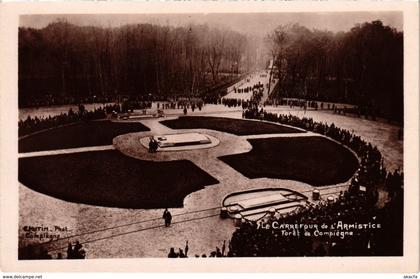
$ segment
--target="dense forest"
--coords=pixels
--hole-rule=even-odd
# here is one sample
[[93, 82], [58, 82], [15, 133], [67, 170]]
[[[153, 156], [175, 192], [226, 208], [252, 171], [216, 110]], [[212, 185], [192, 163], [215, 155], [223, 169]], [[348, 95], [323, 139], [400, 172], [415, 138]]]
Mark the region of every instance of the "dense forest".
[[398, 121], [403, 120], [403, 33], [376, 21], [355, 25], [350, 31], [334, 33], [329, 31], [312, 30], [298, 24], [281, 25], [267, 35], [264, 41], [256, 36], [247, 35], [231, 30], [199, 25], [176, 27], [147, 24], [126, 25], [118, 27], [77, 26], [62, 20], [58, 20], [41, 29], [19, 27], [19, 107], [90, 101], [114, 101], [118, 96], [145, 97], [164, 97], [177, 95], [202, 96], [211, 90], [232, 82], [241, 75], [255, 70], [265, 57], [265, 62], [273, 59], [277, 68], [272, 72], [279, 81], [270, 98], [272, 102], [287, 97], [356, 104], [364, 111]]
[[142, 96], [150, 94], [154, 96], [191, 95], [201, 94], [204, 89], [217, 85], [245, 71], [250, 71], [254, 61], [253, 48], [249, 48], [247, 36], [230, 30], [211, 28], [206, 25], [194, 25], [183, 27], [160, 26], [148, 24], [128, 25], [116, 28], [108, 28], [73, 25], [63, 20], [58, 20], [41, 29], [19, 28], [19, 106], [26, 106], [62, 102], [74, 102], [95, 96], [97, 100], [105, 99], [111, 100], [117, 96]]
[[292, 97], [315, 100], [341, 102], [355, 104], [370, 114], [382, 116], [394, 120], [401, 121], [403, 117], [403, 33], [384, 25], [379, 20], [374, 22], [357, 25], [347, 32], [332, 33], [327, 31], [311, 30], [297, 24], [278, 26], [266, 39], [271, 56], [275, 59], [278, 73], [279, 83], [271, 98], [273, 100], [286, 97]]

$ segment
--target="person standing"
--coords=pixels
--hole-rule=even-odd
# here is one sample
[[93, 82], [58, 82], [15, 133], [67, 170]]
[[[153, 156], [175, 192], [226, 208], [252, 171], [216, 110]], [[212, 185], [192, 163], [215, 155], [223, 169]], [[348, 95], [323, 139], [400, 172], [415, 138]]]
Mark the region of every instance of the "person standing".
[[182, 249], [180, 247], [179, 250], [179, 258], [187, 258], [185, 254], [184, 254]]
[[152, 153], [156, 153], [158, 148], [158, 141], [156, 141], [152, 136]]
[[74, 256], [74, 252], [72, 244], [69, 241], [67, 251], [67, 259], [72, 259], [76, 258]]
[[173, 247], [169, 249], [171, 250], [170, 251], [168, 255], [168, 258], [178, 258], [178, 254], [176, 253], [175, 252]]
[[188, 240], [186, 241], [185, 252], [185, 256], [188, 257], [188, 252], [189, 248], [188, 244]]
[[152, 136], [150, 136], [149, 139], [149, 146], [148, 144], [149, 150], [148, 148], [149, 153], [153, 153], [153, 150], [154, 146], [153, 141], [154, 141]]

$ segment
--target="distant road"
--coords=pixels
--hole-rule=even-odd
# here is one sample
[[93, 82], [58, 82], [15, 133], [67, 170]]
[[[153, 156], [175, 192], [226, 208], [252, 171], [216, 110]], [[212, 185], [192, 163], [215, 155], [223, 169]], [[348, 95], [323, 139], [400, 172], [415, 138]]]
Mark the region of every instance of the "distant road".
[[[231, 86], [227, 90], [228, 94], [222, 98], [227, 99], [233, 99], [250, 100], [252, 96], [252, 91], [244, 93], [238, 93], [238, 89], [243, 89], [248, 87], [252, 87], [259, 83], [264, 85], [263, 96], [260, 103], [264, 103], [268, 98], [269, 94], [268, 90], [269, 74], [269, 70], [261, 70], [263, 71], [258, 71], [252, 74], [248, 75], [243, 79]], [[275, 87], [278, 81], [272, 77], [272, 83], [270, 87], [271, 92]], [[236, 93], [234, 92], [236, 88]]]

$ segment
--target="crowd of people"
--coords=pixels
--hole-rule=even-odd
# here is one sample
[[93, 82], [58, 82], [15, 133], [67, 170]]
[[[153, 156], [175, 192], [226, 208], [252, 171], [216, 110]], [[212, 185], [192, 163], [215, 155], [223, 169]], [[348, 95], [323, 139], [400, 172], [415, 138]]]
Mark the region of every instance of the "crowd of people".
[[121, 105], [121, 112], [125, 113], [130, 112], [134, 112], [132, 111], [137, 110], [150, 109], [152, 106], [152, 102], [150, 101], [142, 101], [134, 99], [135, 100], [125, 100]]
[[230, 107], [228, 108], [235, 107], [240, 107], [243, 109], [249, 108], [250, 100], [241, 99], [233, 98], [223, 98], [222, 100], [221, 98], [221, 103], [225, 106]]
[[[222, 248], [216, 247], [215, 250], [210, 252], [209, 255], [205, 254], [200, 255], [195, 253], [194, 257], [197, 258], [201, 258], [199, 257], [205, 258], [210, 257], [208, 258], [225, 257], [229, 255], [227, 254], [226, 253], [226, 242], [224, 241], [222, 245]], [[171, 247], [168, 256], [168, 258], [188, 258], [188, 252], [189, 250], [188, 241], [186, 241], [186, 245], [184, 250], [180, 248], [179, 247], [178, 252], [176, 252], [174, 247]]]
[[[280, 223], [309, 224], [319, 224], [324, 223], [329, 227], [337, 222], [362, 224], [372, 222], [381, 224], [381, 229], [373, 230], [358, 230], [354, 235], [347, 237], [336, 236], [316, 237], [305, 237], [305, 231], [299, 231], [296, 235], [287, 236], [281, 235], [278, 231], [257, 229], [256, 223], [246, 222], [232, 235], [230, 254], [234, 256], [318, 256], [395, 255], [402, 255], [403, 188], [403, 173], [398, 170], [389, 173], [384, 166], [382, 156], [378, 149], [347, 130], [342, 129], [331, 124], [316, 122], [309, 118], [300, 118], [290, 115], [279, 115], [265, 112], [262, 108], [244, 111], [244, 117], [248, 118], [261, 119], [299, 127], [331, 138], [351, 148], [360, 157], [360, 166], [351, 181], [348, 191], [341, 193], [338, 199], [333, 203], [320, 203], [314, 206], [310, 205], [296, 213], [287, 214], [277, 218]], [[388, 193], [388, 202], [383, 206], [378, 205], [378, 187], [385, 189]], [[392, 235], [392, 243], [386, 240]]]
[[259, 104], [263, 96], [264, 87], [263, 84], [259, 83], [252, 86], [246, 87], [242, 89], [238, 89], [234, 88], [235, 94], [237, 90], [239, 93], [246, 92], [244, 93], [251, 92], [252, 92], [252, 97], [248, 100], [243, 99], [239, 98], [224, 98], [220, 101], [224, 106], [231, 107], [242, 107], [242, 109], [246, 109], [254, 107], [254, 106]]
[[[233, 257], [301, 256], [359, 256], [402, 255], [402, 222], [403, 218], [401, 202], [402, 196], [398, 199], [388, 203], [384, 208], [378, 208], [374, 206], [363, 192], [355, 193], [346, 192], [341, 194], [337, 201], [331, 204], [323, 203], [308, 206], [297, 212], [284, 215], [275, 219], [279, 224], [291, 224], [296, 226], [292, 234], [283, 234], [281, 230], [258, 228], [255, 222], [245, 222], [233, 233], [229, 253]], [[355, 225], [356, 229], [350, 230], [341, 230], [339, 223]], [[390, 209], [399, 203], [399, 208]], [[306, 227], [298, 226], [303, 223]], [[320, 229], [323, 225], [327, 229]], [[392, 241], [388, 240], [392, 234]], [[273, 218], [265, 221], [273, 221]], [[357, 227], [358, 223], [362, 227]], [[375, 224], [374, 229], [371, 224]]]
[[67, 113], [62, 113], [58, 115], [54, 116], [42, 117], [32, 117], [28, 116], [25, 120], [20, 120], [18, 123], [18, 133], [19, 137], [33, 133], [42, 130], [56, 127], [80, 121], [85, 121], [105, 118], [107, 114], [114, 112], [116, 113], [120, 112], [120, 107], [117, 105], [107, 105], [103, 107], [98, 107], [91, 111], [86, 110], [83, 105], [79, 105], [78, 111], [74, 112], [71, 108]]
[[[248, 86], [237, 88], [235, 86], [233, 87], [234, 93], [247, 93], [251, 92], [253, 93], [259, 91], [261, 91], [260, 92], [264, 90], [264, 85], [259, 81], [258, 83], [253, 85], [254, 86]], [[248, 80], [249, 82], [249, 79]]]
[[[280, 123], [297, 127], [326, 136], [335, 140], [348, 147], [357, 154], [361, 161], [361, 166], [353, 179], [355, 183], [366, 186], [370, 189], [384, 182], [387, 177], [394, 177], [394, 174], [387, 173], [383, 163], [383, 159], [379, 150], [371, 144], [365, 141], [360, 137], [347, 130], [335, 126], [334, 123], [328, 124], [326, 123], [316, 122], [311, 118], [304, 117], [300, 118], [296, 116], [283, 114], [269, 113], [260, 108], [261, 109], [255, 108], [244, 111], [243, 118], [257, 119]], [[397, 169], [394, 173], [396, 177], [402, 176]]]
[[115, 101], [114, 97], [94, 95], [82, 97], [68, 96], [55, 96], [52, 94], [46, 94], [35, 98], [32, 96], [20, 96], [19, 103], [19, 107], [43, 107], [65, 105], [76, 105], [81, 103], [85, 104], [102, 103], [110, 103]]
[[[100, 106], [91, 110], [86, 110], [84, 105], [79, 105], [77, 112], [71, 109], [66, 113], [62, 113], [58, 115], [45, 117], [33, 117], [29, 116], [25, 119], [18, 122], [18, 131], [19, 137], [43, 130], [81, 121], [100, 119], [106, 118], [108, 114], [117, 117], [118, 114], [132, 112], [135, 110], [141, 110], [150, 109], [152, 105], [152, 102], [146, 100], [136, 99], [131, 100], [124, 100], [118, 104], [111, 104]], [[205, 104], [202, 98], [183, 97], [166, 98], [159, 98], [159, 100], [156, 104], [158, 110], [171, 109], [183, 109], [185, 114], [187, 110], [191, 110], [193, 113], [197, 108], [200, 112]]]
[[301, 99], [293, 98], [280, 98], [276, 99], [268, 99], [264, 105], [272, 105], [279, 106], [277, 105], [285, 106], [289, 106], [291, 109], [296, 107], [302, 109], [306, 109], [311, 108], [315, 110], [321, 109], [322, 110], [326, 109], [327, 110], [333, 110], [334, 112], [339, 114], [354, 113], [357, 111], [357, 107], [353, 105], [340, 105], [333, 103], [325, 102], [314, 100]]
[[188, 244], [188, 240], [187, 239], [186, 244], [184, 250], [180, 248], [179, 247], [178, 252], [175, 252], [175, 248], [171, 247], [170, 250], [169, 255], [168, 253], [168, 258], [187, 258], [188, 256], [188, 252], [189, 248]]
[[176, 101], [171, 100], [165, 101], [160, 103], [159, 101], [157, 104], [157, 109], [178, 109], [185, 108], [189, 109], [190, 107], [193, 112], [197, 109], [201, 111], [204, 105], [204, 101], [203, 100], [194, 98], [195, 99], [184, 99]]
[[51, 259], [86, 259], [86, 252], [83, 248], [83, 245], [79, 241], [75, 241], [74, 246], [70, 241], [68, 244], [66, 257], [60, 252], [57, 253], [55, 258], [51, 254], [47, 248], [43, 245], [29, 245], [19, 249], [19, 259], [24, 260], [43, 259], [47, 260]]
[[295, 98], [270, 98], [265, 101], [264, 105], [272, 105], [277, 106], [279, 105], [284, 106], [288, 106], [291, 108], [297, 108], [305, 110], [309, 109], [318, 110], [331, 110], [335, 114], [350, 115], [358, 117], [362, 117], [363, 116], [367, 119], [376, 120], [377, 112], [373, 109], [371, 105], [365, 105], [339, 104], [321, 101], [317, 100], [311, 100]]

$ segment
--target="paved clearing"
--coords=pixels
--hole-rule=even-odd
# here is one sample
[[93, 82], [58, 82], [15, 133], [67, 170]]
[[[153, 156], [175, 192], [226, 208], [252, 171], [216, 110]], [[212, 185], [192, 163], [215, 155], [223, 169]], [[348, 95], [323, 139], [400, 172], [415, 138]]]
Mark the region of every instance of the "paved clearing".
[[[183, 208], [171, 209], [174, 224], [169, 228], [163, 228], [162, 210], [137, 210], [92, 206], [67, 202], [38, 193], [22, 185], [19, 186], [19, 233], [21, 245], [35, 241], [24, 236], [23, 226], [56, 226], [67, 227], [69, 231], [60, 233], [60, 237], [79, 235], [69, 240], [81, 240], [89, 258], [146, 257], [166, 257], [170, 247], [184, 248], [185, 240], [189, 241], [189, 255], [208, 253], [216, 248], [215, 246], [221, 247], [223, 240], [228, 240], [234, 230], [233, 222], [229, 219], [222, 220], [218, 216], [218, 208], [224, 196], [231, 192], [257, 188], [281, 188], [294, 189], [309, 196], [313, 189], [311, 185], [295, 181], [262, 178], [258, 179], [248, 179], [213, 156], [227, 152], [238, 153], [249, 151], [251, 147], [244, 137], [207, 130], [198, 130], [219, 138], [221, 142], [216, 148], [190, 151], [179, 157], [188, 156], [199, 167], [221, 182], [217, 185], [210, 186], [189, 195], [185, 198]], [[352, 131], [378, 146], [385, 158], [387, 168], [402, 167], [403, 157], [403, 142], [396, 139], [398, 127], [385, 123], [338, 115], [325, 111], [307, 111], [305, 115], [302, 110], [296, 110], [285, 107], [267, 108], [275, 112], [313, 117], [315, 121], [333, 122], [338, 126]], [[202, 112], [197, 111], [189, 114], [241, 118], [241, 110], [213, 105], [206, 105]], [[160, 124], [157, 119], [140, 121], [152, 131], [140, 133], [146, 135], [170, 131], [174, 131]], [[140, 156], [130, 145], [122, 145], [122, 137], [129, 135], [122, 135], [114, 139], [114, 144], [121, 151], [133, 157]], [[345, 188], [345, 183], [338, 185], [333, 185], [321, 188], [322, 196], [334, 195]], [[61, 247], [65, 250], [69, 239], [48, 244], [54, 258]], [[165, 160], [165, 152], [155, 154], [157, 160]], [[178, 114], [181, 110], [168, 110], [166, 114]], [[135, 133], [128, 139], [134, 141], [141, 135]], [[300, 137], [309, 133], [300, 133], [293, 135]], [[232, 144], [226, 144], [227, 140], [233, 140]], [[144, 152], [145, 156], [153, 155]]]

